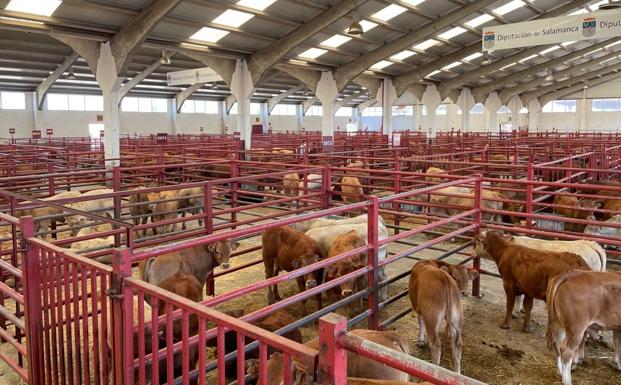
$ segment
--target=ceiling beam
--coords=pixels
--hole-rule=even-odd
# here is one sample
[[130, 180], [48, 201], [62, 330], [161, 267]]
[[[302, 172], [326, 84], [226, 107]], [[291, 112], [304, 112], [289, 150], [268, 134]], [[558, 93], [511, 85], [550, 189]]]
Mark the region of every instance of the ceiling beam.
[[312, 70], [286, 65], [278, 65], [276, 68], [281, 71], [286, 73], [298, 80], [306, 84], [308, 88], [314, 92], [321, 77], [321, 72], [319, 71]]
[[302, 103], [303, 107], [303, 114], [306, 115], [307, 111], [320, 100], [316, 97], [312, 97], [312, 98], [306, 100]]
[[[119, 103], [121, 103], [122, 99], [128, 94], [130, 90], [136, 86], [145, 79], [162, 65], [161, 60], [158, 59], [154, 62], [148, 67], [135, 76], [121, 87], [119, 91]], [[173, 53], [171, 56], [175, 54]]]
[[588, 80], [582, 83], [569, 87], [558, 90], [544, 95], [539, 98], [540, 105], [543, 106], [549, 102], [568, 95], [583, 89], [585, 86], [590, 87], [596, 86], [621, 77], [621, 72], [614, 72], [610, 74], [605, 76], [604, 76]]
[[271, 112], [276, 105], [281, 102], [286, 98], [294, 94], [299, 91], [303, 90], [307, 86], [303, 84], [299, 85], [295, 86], [286, 91], [281, 93], [274, 97], [268, 100], [268, 112], [272, 113]]
[[362, 75], [353, 79], [353, 82], [363, 87], [367, 88], [369, 92], [372, 97], [376, 97], [379, 90], [382, 84], [382, 80], [375, 78], [370, 76]]
[[50, 33], [49, 35], [59, 41], [69, 46], [81, 57], [86, 61], [93, 75], [97, 73], [97, 66], [99, 58], [99, 47], [100, 43], [95, 41], [71, 37]]
[[581, 56], [610, 44], [621, 39], [621, 38], [613, 38], [587, 47], [545, 62], [530, 67], [524, 70], [516, 72], [504, 77], [497, 79], [491, 81], [473, 89], [472, 92], [474, 98], [479, 101], [485, 98], [490, 93], [500, 88], [505, 85], [517, 82], [525, 78], [546, 70], [551, 69], [556, 66], [563, 64]]
[[196, 83], [188, 87], [175, 95], [177, 110], [177, 112], [180, 112], [184, 102], [195, 92], [206, 84], [205, 82], [201, 83]]
[[359, 93], [355, 93], [355, 94], [350, 95], [340, 100], [337, 100], [335, 104], [334, 111], [337, 111], [342, 107], [356, 99], [363, 97], [364, 95]]
[[408, 48], [412, 45], [433, 35], [437, 34], [439, 30], [451, 25], [473, 13], [477, 12], [495, 2], [495, 0], [478, 0], [467, 5], [458, 7], [450, 13], [441, 16], [437, 19], [429, 23], [414, 29], [410, 32], [354, 60], [339, 67], [333, 71], [338, 90], [342, 90], [351, 80], [378, 62], [398, 52]]
[[58, 80], [69, 67], [76, 61], [80, 54], [74, 51], [70, 56], [66, 58], [64, 62], [59, 66], [38, 86], [36, 90], [37, 100], [37, 109], [42, 111], [43, 106], [47, 93], [56, 80]]
[[248, 68], [252, 75], [253, 81], [256, 84], [264, 72], [286, 55], [290, 51], [338, 20], [368, 1], [369, 0], [341, 0], [339, 3], [325, 10], [307, 22], [301, 25], [293, 31], [273, 42], [250, 57], [248, 61]]

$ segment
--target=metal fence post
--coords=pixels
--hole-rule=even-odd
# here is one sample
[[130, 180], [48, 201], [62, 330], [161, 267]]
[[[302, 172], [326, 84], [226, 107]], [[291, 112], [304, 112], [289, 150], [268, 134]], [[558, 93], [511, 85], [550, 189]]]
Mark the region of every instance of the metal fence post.
[[321, 199], [321, 208], [325, 210], [326, 209], [330, 208], [331, 202], [331, 186], [332, 188], [331, 179], [331, 173], [330, 166], [326, 165], [322, 171], [322, 179], [323, 193]]
[[[477, 225], [475, 229], [475, 235], [479, 233], [481, 229], [482, 221], [482, 196], [483, 198], [482, 189], [482, 177], [483, 176], [479, 175], [475, 183], [475, 209], [477, 210], [474, 216], [474, 223]], [[472, 294], [476, 297], [480, 297], [480, 259], [478, 256], [474, 256], [473, 261], [473, 268], [479, 273], [477, 277], [473, 280]]]
[[25, 323], [25, 334], [27, 342], [27, 360], [29, 385], [35, 385], [44, 384], [43, 361], [43, 331], [41, 297], [41, 270], [39, 254], [37, 249], [27, 241], [35, 236], [34, 218], [31, 216], [20, 217], [20, 225], [22, 233], [22, 245], [25, 250], [23, 254], [24, 259], [23, 264], [23, 285], [25, 304], [24, 313]]
[[368, 252], [368, 265], [372, 269], [367, 273], [368, 287], [372, 289], [368, 296], [368, 305], [370, 313], [368, 319], [368, 328], [374, 330], [380, 330], [379, 309], [379, 291], [380, 291], [378, 279], [379, 279], [378, 254], [378, 220], [379, 198], [376, 196], [370, 196], [371, 205], [368, 210], [368, 242], [372, 247]]
[[[213, 212], [213, 186], [211, 182], [207, 182], [204, 186], [203, 192], [204, 196], [204, 211], [205, 217], [204, 219], [205, 235], [213, 234], [213, 221], [214, 217]], [[214, 275], [213, 271], [208, 274], [206, 285], [206, 295], [210, 296], [215, 295], [215, 284]]]
[[[117, 192], [121, 191], [120, 167], [116, 166], [112, 170], [113, 179], [112, 183], [113, 191]], [[114, 211], [114, 216], [115, 220], [120, 221], [121, 217], [121, 198], [122, 197], [118, 196], [113, 197]], [[121, 243], [121, 237], [118, 233], [114, 235], [115, 241], [115, 247], [120, 247]], [[118, 225], [114, 223], [114, 230], [120, 229]], [[101, 215], [100, 213], [97, 214]]]
[[112, 366], [113, 374], [113, 383], [117, 385], [124, 384], [130, 384], [133, 379], [133, 294], [131, 287], [126, 287], [123, 282], [124, 278], [131, 277], [131, 250], [126, 248], [122, 248], [113, 250], [113, 269], [111, 287], [108, 293], [111, 304], [111, 321], [112, 325], [107, 326], [112, 328], [113, 339], [111, 349]]
[[532, 183], [534, 179], [534, 167], [533, 163], [528, 163], [527, 174], [526, 196], [525, 207], [525, 213], [527, 214], [526, 219], [526, 228], [530, 230], [533, 226], [533, 221], [531, 216], [530, 216], [533, 212], [533, 191], [534, 191]]
[[317, 381], [322, 385], [347, 385], [347, 351], [338, 345], [337, 341], [339, 334], [347, 331], [347, 318], [334, 313], [331, 313], [319, 319], [319, 342], [320, 346], [319, 353], [319, 361]]
[[[394, 194], [399, 194], [401, 191], [401, 177], [400, 173], [401, 169], [401, 162], [398, 156], [395, 156], [394, 162], [394, 170], [396, 174], [394, 181]], [[395, 234], [399, 234], [400, 229], [399, 228], [400, 221], [399, 219], [400, 217], [395, 213], [394, 216]], [[400, 212], [400, 203], [394, 201], [392, 205], [392, 210], [395, 212]]]

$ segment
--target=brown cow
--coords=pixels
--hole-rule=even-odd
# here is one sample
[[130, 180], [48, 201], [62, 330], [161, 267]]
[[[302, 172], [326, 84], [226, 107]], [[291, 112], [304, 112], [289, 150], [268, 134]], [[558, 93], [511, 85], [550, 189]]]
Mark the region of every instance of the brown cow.
[[412, 269], [409, 282], [409, 295], [413, 310], [418, 314], [419, 330], [418, 344], [421, 348], [425, 343], [425, 334], [427, 335], [432, 354], [432, 362], [436, 365], [440, 365], [441, 351], [441, 341], [439, 332], [442, 321], [446, 321], [446, 334], [450, 343], [453, 361], [453, 369], [460, 374], [460, 365], [462, 346], [461, 332], [463, 324], [463, 312], [460, 300], [460, 292], [465, 292], [469, 279], [474, 279], [479, 274], [475, 271], [468, 272], [466, 266], [453, 265], [440, 261], [420, 261]]
[[180, 271], [184, 273], [193, 275], [203, 287], [205, 285], [208, 275], [212, 272], [215, 267], [220, 266], [224, 269], [229, 268], [229, 259], [231, 252], [238, 248], [238, 243], [227, 240], [204, 245], [201, 245], [175, 252], [166, 253], [139, 263], [139, 270], [141, 279], [157, 286], [158, 286], [165, 280]]
[[[568, 196], [556, 195], [554, 199], [554, 205], [561, 206], [572, 206], [570, 207], [554, 207], [554, 213], [573, 219], [587, 219], [593, 216], [594, 211], [600, 207], [601, 207], [601, 203], [591, 200], [578, 200], [578, 198], [573, 196]], [[566, 222], [564, 225], [564, 230], [569, 231], [583, 233], [586, 226], [586, 224], [571, 223]]]
[[[265, 268], [266, 280], [277, 276], [280, 270], [284, 270], [288, 272], [314, 264], [325, 257], [317, 242], [306, 235], [287, 226], [267, 229], [262, 235], [262, 255]], [[300, 292], [315, 287], [321, 280], [323, 273], [322, 268], [316, 271], [308, 273], [296, 279]], [[268, 288], [268, 303], [271, 304], [281, 299], [279, 294], [277, 284], [272, 287]], [[322, 308], [321, 293], [316, 296], [318, 304], [318, 308]], [[304, 315], [307, 315], [306, 304], [306, 300], [302, 301]]]
[[346, 204], [357, 203], [363, 201], [364, 196], [362, 185], [357, 177], [343, 177], [341, 181], [341, 190], [343, 194], [343, 200]]
[[[141, 190], [146, 189], [146, 187], [140, 186], [131, 191], [136, 192], [129, 196], [129, 211], [131, 215], [133, 223], [137, 226], [141, 224], [144, 225], [148, 222], [149, 216], [153, 212], [149, 207], [149, 203], [148, 194], [139, 192]], [[146, 236], [146, 229], [142, 229], [142, 236]]]
[[[355, 255], [335, 263], [326, 268], [326, 282], [330, 281], [346, 275], [358, 270], [366, 265], [366, 261], [367, 253], [364, 251]], [[356, 231], [353, 230], [337, 237], [330, 248], [328, 254], [328, 258], [335, 257], [348, 251], [362, 247], [366, 245], [365, 241], [357, 235]], [[355, 279], [343, 283], [338, 287], [331, 289], [329, 293], [333, 301], [338, 301], [338, 300], [349, 296], [356, 292], [366, 289], [366, 274]], [[362, 306], [362, 297], [358, 303]]]
[[619, 327], [621, 323], [621, 304], [618, 299], [621, 291], [621, 273], [601, 272], [571, 271], [560, 274], [549, 282], [547, 289], [548, 305], [548, 327], [546, 335], [548, 346], [556, 352], [558, 369], [562, 377], [563, 385], [572, 385], [571, 374], [572, 364], [580, 364], [584, 357], [585, 333], [590, 326], [595, 325], [599, 328], [607, 330], [612, 330], [616, 353], [615, 358], [617, 369], [621, 371], [621, 331]]
[[[178, 191], [162, 191], [160, 192], [155, 192], [147, 194], [149, 202], [148, 206], [152, 213], [152, 222], [154, 223], [176, 219], [179, 216], [177, 212], [179, 201], [174, 199], [177, 198]], [[154, 234], [164, 234], [174, 232], [176, 227], [176, 223], [167, 224], [153, 227]]]
[[608, 199], [603, 202], [601, 209], [608, 211], [613, 211], [610, 213], [601, 213], [600, 218], [605, 221], [610, 219], [621, 212], [621, 198], [616, 199]]
[[[178, 194], [179, 200], [178, 204], [178, 208], [182, 210], [181, 217], [184, 218], [188, 212], [192, 215], [196, 215], [203, 213], [204, 207], [204, 191], [202, 187], [195, 187], [193, 188], [187, 188], [179, 190]], [[199, 226], [203, 227], [203, 218], [198, 218]], [[186, 223], [185, 220], [182, 224], [182, 229], [186, 230]]]
[[579, 269], [587, 270], [588, 266], [581, 257], [573, 253], [545, 251], [528, 248], [514, 243], [504, 238], [500, 232], [488, 231], [487, 234], [482, 234], [476, 237], [474, 251], [477, 256], [493, 260], [497, 265], [502, 279], [505, 292], [507, 298], [505, 318], [501, 326], [504, 330], [509, 328], [516, 296], [524, 293], [524, 303], [525, 317], [522, 331], [528, 332], [530, 328], [530, 316], [534, 299], [546, 300], [546, 288], [549, 280], [559, 274], [568, 270]]
[[[300, 178], [298, 173], [292, 173], [284, 176], [283, 180], [283, 184], [284, 194], [287, 196], [297, 196], [300, 182]], [[292, 207], [294, 201], [289, 201], [288, 204], [289, 207]]]
[[[348, 351], [347, 354], [347, 372], [348, 378], [353, 377], [361, 379], [380, 380], [382, 384], [394, 384], [390, 381], [408, 381], [409, 377], [407, 373], [394, 369], [376, 361], [363, 357]], [[409, 349], [406, 340], [395, 333], [391, 331], [377, 331], [362, 329], [356, 329], [349, 332], [350, 334], [361, 337], [365, 339], [402, 353], [409, 354]], [[258, 385], [277, 385], [282, 383], [283, 377], [282, 354], [277, 352], [272, 355], [268, 363], [267, 370], [268, 383]], [[294, 359], [292, 384], [297, 385], [309, 385], [313, 384], [309, 369]], [[259, 372], [259, 367], [258, 360], [250, 360], [247, 364], [247, 371], [253, 377], [258, 376]], [[317, 350], [320, 348], [318, 337], [306, 343], [306, 345]], [[379, 384], [380, 382], [372, 382], [372, 384]]]
[[[426, 170], [425, 174], [429, 175], [440, 174], [447, 174], [447, 171], [444, 170], [440, 168], [434, 167], [430, 167]], [[428, 182], [446, 182], [446, 178], [435, 177], [431, 176], [426, 176], [425, 179]]]

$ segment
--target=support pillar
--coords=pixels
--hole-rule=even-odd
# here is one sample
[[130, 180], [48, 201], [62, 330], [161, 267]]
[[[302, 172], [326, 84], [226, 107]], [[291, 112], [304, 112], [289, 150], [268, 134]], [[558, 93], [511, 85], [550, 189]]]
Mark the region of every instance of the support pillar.
[[578, 108], [579, 114], [579, 119], [578, 132], [586, 132], [587, 112], [588, 112], [587, 107], [587, 88], [586, 85], [583, 89], [582, 95], [582, 99], [580, 101], [579, 110]]
[[119, 165], [120, 153], [120, 113], [119, 108], [121, 83], [123, 79], [117, 76], [117, 71], [115, 59], [111, 51], [110, 42], [101, 44], [99, 57], [97, 67], [96, 79], [102, 91], [104, 108], [103, 114], [104, 118], [104, 138], [106, 167], [111, 168]]
[[423, 96], [421, 100], [422, 104], [426, 107], [427, 111], [427, 115], [424, 121], [423, 131], [428, 133], [428, 139], [434, 139], [437, 135], [436, 112], [437, 107], [441, 104], [441, 96], [437, 90], [435, 85], [428, 85]]
[[496, 92], [492, 92], [494, 93], [489, 94], [487, 99], [485, 105], [487, 112], [486, 117], [487, 115], [487, 131], [492, 133], [498, 131], [498, 111], [502, 105], [502, 104]]
[[353, 122], [356, 128], [356, 130], [361, 131], [362, 129], [362, 121], [361, 116], [362, 112], [360, 108], [361, 107], [355, 107], [353, 110]]
[[263, 133], [268, 133], [269, 123], [268, 104], [266, 103], [260, 103], [260, 111], [261, 119], [263, 127]]
[[330, 71], [324, 71], [321, 76], [320, 80], [317, 85], [317, 88], [315, 92], [316, 97], [321, 101], [323, 113], [322, 116], [322, 140], [324, 147], [324, 151], [331, 151], [334, 136], [335, 116], [335, 103], [338, 95], [338, 91], [336, 83]]
[[508, 106], [512, 113], [512, 130], [519, 131], [520, 114], [520, 110], [524, 107], [520, 97], [518, 95], [514, 95], [508, 102]]
[[461, 128], [462, 132], [470, 132], [470, 123], [471, 111], [476, 103], [469, 88], [463, 88], [457, 102], [458, 105], [462, 112], [461, 117]]
[[383, 122], [382, 120], [383, 133], [387, 135], [391, 136], [393, 131], [392, 122], [392, 108], [393, 104], [398, 98], [396, 90], [390, 78], [384, 78], [382, 85], [382, 100]]
[[252, 82], [252, 77], [245, 60], [238, 59], [236, 62], [236, 67], [232, 77], [231, 86], [231, 93], [236, 97], [238, 107], [237, 122], [237, 126], [235, 132], [240, 132], [240, 138], [244, 141], [246, 150], [249, 150], [251, 146], [251, 130], [250, 99], [253, 93], [254, 89]]
[[303, 124], [304, 120], [303, 111], [303, 105], [299, 104], [301, 105], [296, 105], [296, 113], [297, 131], [298, 133], [302, 132]]
[[27, 103], [27, 108], [30, 108], [32, 112], [32, 130], [38, 129], [39, 125], [38, 114], [38, 110], [37, 106], [38, 100], [36, 91], [29, 94], [31, 94], [31, 99], [30, 103]]
[[532, 99], [528, 104], [528, 123], [529, 131], [539, 131], [539, 117], [542, 109], [540, 104], [537, 99]]
[[176, 99], [172, 97], [171, 102], [171, 114], [172, 130], [172, 134], [174, 135], [181, 134], [178, 127], [177, 122], [177, 110]]

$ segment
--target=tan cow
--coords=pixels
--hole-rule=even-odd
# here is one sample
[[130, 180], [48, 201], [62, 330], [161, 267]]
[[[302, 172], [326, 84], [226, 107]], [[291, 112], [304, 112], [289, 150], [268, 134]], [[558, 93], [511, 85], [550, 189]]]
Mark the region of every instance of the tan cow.
[[[162, 191], [160, 192], [155, 192], [147, 194], [149, 202], [149, 206], [148, 206], [152, 213], [151, 219], [153, 223], [164, 221], [175, 220], [178, 216], [179, 201], [175, 199], [178, 195], [178, 191]], [[176, 223], [167, 224], [153, 227], [154, 234], [164, 234], [174, 232], [176, 228]]]
[[343, 177], [341, 181], [341, 190], [343, 194], [343, 201], [347, 204], [362, 202], [364, 199], [364, 194], [363, 190], [362, 185], [357, 177]]
[[447, 178], [437, 177], [432, 176], [430, 175], [441, 174], [449, 174], [444, 170], [440, 168], [434, 167], [430, 167], [426, 170], [425, 174], [428, 174], [425, 178], [426, 181], [431, 183], [435, 182], [439, 182], [439, 183], [448, 181], [447, 180]]
[[[73, 209], [94, 214], [100, 216], [105, 216], [109, 218], [114, 218], [114, 200], [112, 197], [102, 198], [96, 198], [97, 196], [105, 194], [111, 194], [115, 192], [111, 189], [104, 189], [96, 189], [84, 193], [79, 197], [84, 198], [89, 198], [86, 200], [82, 200], [78, 202], [67, 204], [66, 206]], [[67, 224], [71, 227], [76, 227], [84, 225], [89, 220], [87, 217], [79, 215], [70, 215], [67, 219]], [[72, 229], [72, 234], [75, 235], [79, 232], [79, 228]]]
[[479, 274], [475, 271], [468, 271], [465, 266], [453, 265], [440, 261], [420, 261], [412, 269], [409, 282], [409, 295], [413, 310], [417, 313], [419, 324], [418, 346], [422, 347], [425, 343], [425, 334], [428, 338], [432, 354], [432, 363], [440, 365], [441, 351], [440, 327], [443, 320], [446, 324], [446, 334], [451, 346], [454, 372], [460, 373], [460, 366], [462, 347], [461, 331], [463, 324], [463, 312], [460, 300], [460, 292], [465, 292], [469, 280], [475, 278]]
[[[188, 212], [192, 215], [197, 215], [203, 213], [204, 207], [204, 189], [201, 187], [195, 187], [193, 188], [187, 188], [179, 190], [178, 195], [180, 199], [178, 203], [178, 208], [183, 210], [181, 215], [183, 219]], [[198, 218], [198, 224], [202, 227], [204, 222], [203, 218]], [[185, 220], [182, 224], [182, 229], [186, 230], [186, 223]]]
[[[554, 213], [564, 216], [567, 218], [578, 219], [582, 219], [584, 220], [592, 217], [595, 210], [601, 207], [601, 203], [591, 200], [578, 200], [578, 198], [573, 196], [568, 196], [556, 195], [554, 199], [554, 205], [561, 206], [572, 206], [570, 207], [554, 207]], [[585, 224], [572, 223], [566, 222], [564, 225], [564, 230], [569, 231], [583, 233], [586, 227]]]
[[[355, 255], [335, 263], [326, 268], [326, 282], [339, 278], [360, 269], [366, 265], [367, 255], [366, 250]], [[366, 245], [365, 241], [357, 235], [356, 231], [353, 230], [345, 234], [338, 236], [330, 248], [328, 254], [328, 258], [331, 258]], [[335, 302], [342, 298], [345, 298], [359, 291], [366, 289], [367, 286], [366, 275], [364, 275], [343, 283], [338, 287], [331, 289], [329, 292]], [[360, 308], [362, 306], [362, 297], [359, 301]]]
[[584, 358], [585, 338], [585, 333], [590, 326], [595, 325], [600, 329], [613, 330], [613, 338], [616, 352], [614, 359], [617, 369], [621, 371], [621, 331], [619, 327], [621, 323], [621, 303], [618, 296], [621, 291], [621, 273], [576, 271], [578, 270], [560, 274], [549, 282], [547, 289], [548, 305], [548, 327], [546, 335], [548, 344], [556, 353], [558, 370], [562, 377], [563, 385], [572, 385], [571, 373], [573, 364], [580, 364]]
[[[299, 173], [292, 173], [284, 176], [283, 181], [283, 188], [285, 196], [298, 196], [298, 191], [300, 180]], [[288, 202], [288, 207], [292, 207], [293, 201]]]
[[[133, 223], [137, 226], [141, 224], [144, 225], [148, 222], [149, 216], [153, 213], [149, 207], [149, 203], [148, 194], [139, 192], [145, 189], [148, 187], [139, 186], [132, 191], [136, 193], [129, 196], [129, 211], [132, 218]], [[146, 236], [146, 229], [142, 229], [142, 236]]]
[[[39, 207], [17, 210], [16, 215], [17, 217], [28, 216], [33, 216], [35, 219], [35, 232], [46, 232], [50, 230], [52, 219], [36, 219], [39, 217], [44, 217], [61, 214], [64, 210], [46, 206]], [[81, 197], [82, 193], [77, 190], [68, 191], [62, 192], [51, 197], [43, 198], [42, 201], [51, 201]], [[23, 204], [30, 203], [32, 202], [23, 202]], [[42, 238], [46, 239], [47, 235]], [[77, 231], [73, 234], [77, 233]]]

